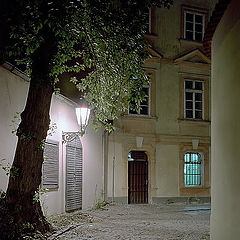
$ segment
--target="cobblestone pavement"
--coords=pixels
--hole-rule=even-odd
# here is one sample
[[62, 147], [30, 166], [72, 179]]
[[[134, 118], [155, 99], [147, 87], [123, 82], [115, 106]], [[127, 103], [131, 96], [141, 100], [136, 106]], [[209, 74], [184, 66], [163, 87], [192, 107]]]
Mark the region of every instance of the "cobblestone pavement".
[[60, 230], [48, 239], [75, 240], [105, 240], [113, 240], [117, 239], [126, 240], [137, 240], [141, 239], [152, 240], [158, 239], [163, 240], [209, 240], [209, 226], [210, 210], [209, 205], [188, 205], [181, 203], [174, 203], [172, 204], [159, 204], [137, 205], [128, 205], [122, 204], [108, 205], [103, 209], [84, 211], [80, 211], [69, 214], [62, 215], [60, 218], [55, 218], [55, 224]]

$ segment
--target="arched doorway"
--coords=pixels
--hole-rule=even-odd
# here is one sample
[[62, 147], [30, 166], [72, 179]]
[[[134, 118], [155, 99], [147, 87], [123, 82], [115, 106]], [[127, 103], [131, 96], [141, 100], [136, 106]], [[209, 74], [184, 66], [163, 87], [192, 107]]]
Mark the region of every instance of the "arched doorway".
[[143, 151], [130, 151], [128, 155], [128, 203], [131, 204], [144, 203], [148, 203], [148, 161], [146, 153]]

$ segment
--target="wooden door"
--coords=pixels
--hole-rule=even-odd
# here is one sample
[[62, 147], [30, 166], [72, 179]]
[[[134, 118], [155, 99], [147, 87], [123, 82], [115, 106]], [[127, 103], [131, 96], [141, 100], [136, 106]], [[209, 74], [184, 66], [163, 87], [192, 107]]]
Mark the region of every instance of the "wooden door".
[[66, 147], [66, 211], [71, 211], [82, 208], [82, 146], [79, 138], [78, 137], [73, 140], [73, 141], [68, 143]]
[[136, 159], [132, 158], [131, 161], [128, 161], [128, 203], [148, 203], [148, 163], [147, 159]]

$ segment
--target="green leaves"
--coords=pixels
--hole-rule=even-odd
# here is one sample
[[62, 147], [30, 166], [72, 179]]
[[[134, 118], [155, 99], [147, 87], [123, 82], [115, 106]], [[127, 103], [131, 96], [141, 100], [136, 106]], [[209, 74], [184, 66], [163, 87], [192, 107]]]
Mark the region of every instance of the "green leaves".
[[[146, 73], [142, 68], [145, 60], [148, 56], [146, 50], [148, 43], [144, 40], [143, 36], [147, 29], [148, 13], [148, 8], [152, 6], [163, 7], [169, 7], [173, 0], [148, 0], [144, 1], [136, 0], [127, 1], [123, 0], [116, 1], [110, 0], [58, 0], [54, 1], [46, 0], [37, 1], [27, 0], [13, 0], [12, 4], [18, 6], [7, 13], [9, 21], [11, 44], [9, 47], [8, 55], [15, 58], [18, 62], [25, 63], [29, 71], [34, 62], [48, 61], [48, 71], [52, 84], [56, 83], [59, 79], [60, 75], [67, 72], [76, 73], [74, 78], [70, 79], [75, 83], [77, 88], [81, 91], [93, 110], [95, 118], [94, 123], [99, 122], [105, 125], [108, 130], [112, 130], [108, 120], [114, 120], [123, 112], [127, 109], [129, 101], [135, 100], [137, 103], [143, 98], [139, 92], [143, 85], [148, 85], [148, 77]], [[53, 46], [48, 53], [48, 58], [42, 59], [38, 59], [36, 52], [43, 44]]]

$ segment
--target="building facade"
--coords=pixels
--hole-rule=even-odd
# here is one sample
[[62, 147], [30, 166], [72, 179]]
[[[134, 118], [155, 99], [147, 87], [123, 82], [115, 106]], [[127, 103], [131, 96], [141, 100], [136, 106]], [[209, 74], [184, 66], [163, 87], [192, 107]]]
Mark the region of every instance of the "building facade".
[[210, 128], [211, 124], [210, 107], [210, 61], [203, 51], [203, 36], [209, 17], [209, 13], [211, 6], [210, 1], [202, 0], [194, 1], [175, 1], [173, 6], [169, 9], [151, 9], [150, 16], [149, 33], [145, 36], [151, 46], [149, 52], [151, 56], [146, 62], [144, 67], [150, 76], [150, 84], [142, 89], [146, 96], [144, 102], [140, 103], [141, 108], [137, 111], [129, 110], [118, 121], [114, 122], [116, 129], [108, 138], [108, 156], [105, 170], [107, 197], [117, 201], [128, 203], [152, 203], [162, 201], [175, 201], [181, 198], [210, 198]]
[[[44, 160], [42, 172], [42, 183], [40, 187], [40, 198], [43, 210], [45, 215], [49, 215], [79, 209], [92, 208], [100, 196], [103, 189], [103, 137], [101, 129], [97, 132], [93, 130], [90, 126], [87, 128], [86, 133], [83, 137], [78, 137], [71, 141], [63, 141], [63, 134], [67, 132], [75, 132], [79, 131], [79, 127], [75, 113], [76, 103], [62, 95], [53, 95], [51, 103], [50, 114], [51, 121], [50, 128], [46, 141], [44, 152]], [[6, 191], [8, 182], [8, 172], [13, 160], [17, 141], [15, 133], [20, 121], [20, 114], [23, 110], [25, 105], [28, 92], [29, 80], [23, 73], [8, 63], [4, 63], [0, 68], [0, 143], [0, 191]]]

